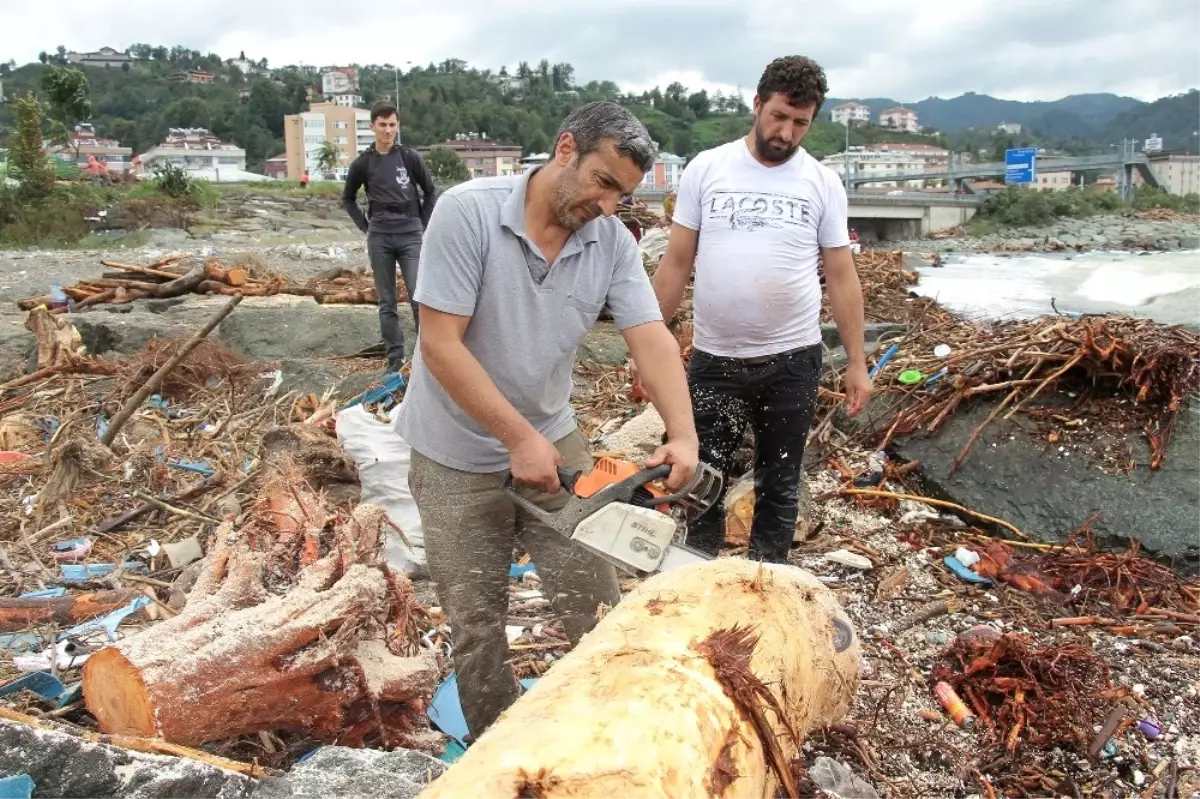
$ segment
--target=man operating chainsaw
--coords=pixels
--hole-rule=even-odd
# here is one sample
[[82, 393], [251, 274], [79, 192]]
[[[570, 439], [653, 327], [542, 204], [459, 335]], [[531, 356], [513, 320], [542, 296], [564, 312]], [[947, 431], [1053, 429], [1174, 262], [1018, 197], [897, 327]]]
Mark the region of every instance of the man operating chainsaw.
[[476, 179], [450, 189], [439, 199], [425, 234], [415, 298], [420, 307], [420, 340], [396, 430], [413, 448], [409, 482], [422, 519], [429, 572], [450, 624], [461, 704], [472, 738], [477, 738], [517, 697], [520, 689], [509, 666], [506, 633], [509, 567], [515, 548], [529, 552], [572, 645], [596, 624], [598, 605], [614, 605], [621, 599], [614, 567], [519, 508], [500, 490], [506, 470], [540, 508], [554, 511], [568, 502], [557, 469], [590, 472], [593, 462], [569, 404], [575, 351], [606, 306], [643, 375], [644, 387], [666, 423], [667, 438], [646, 465], [669, 465], [668, 489], [686, 486], [697, 468], [699, 446], [678, 345], [664, 323], [634, 240], [614, 214], [620, 196], [635, 190], [657, 155], [645, 127], [627, 110], [612, 102], [594, 102], [577, 108], [562, 124], [549, 163], [518, 176]]

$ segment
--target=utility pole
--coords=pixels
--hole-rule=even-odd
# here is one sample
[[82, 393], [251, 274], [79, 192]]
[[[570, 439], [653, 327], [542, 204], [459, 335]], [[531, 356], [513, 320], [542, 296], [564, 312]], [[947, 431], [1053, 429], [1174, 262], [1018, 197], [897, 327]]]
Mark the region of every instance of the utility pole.
[[398, 65], [394, 65], [395, 77], [395, 88], [394, 103], [398, 108], [399, 100], [399, 74]]
[[849, 153], [850, 131], [851, 120], [848, 117], [845, 124], [845, 145], [843, 155], [843, 161], [846, 189], [848, 193], [852, 191], [849, 176]]

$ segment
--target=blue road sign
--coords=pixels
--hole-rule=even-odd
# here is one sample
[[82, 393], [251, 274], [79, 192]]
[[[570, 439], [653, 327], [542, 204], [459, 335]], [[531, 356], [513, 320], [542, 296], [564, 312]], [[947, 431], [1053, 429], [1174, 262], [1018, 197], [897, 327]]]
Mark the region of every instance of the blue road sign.
[[1037, 152], [1036, 148], [1014, 148], [1005, 150], [1005, 183], [1028, 184], [1036, 181], [1036, 160]]

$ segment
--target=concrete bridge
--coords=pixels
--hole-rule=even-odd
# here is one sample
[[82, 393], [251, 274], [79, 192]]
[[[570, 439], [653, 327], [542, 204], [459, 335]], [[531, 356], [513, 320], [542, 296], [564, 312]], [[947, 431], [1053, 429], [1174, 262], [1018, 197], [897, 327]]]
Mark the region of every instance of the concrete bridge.
[[[1120, 154], [1073, 157], [1037, 158], [1036, 168], [1039, 173], [1093, 171], [1122, 171], [1122, 186], [1133, 186], [1133, 172], [1137, 171], [1146, 183], [1157, 188], [1159, 184], [1144, 153], [1137, 152]], [[855, 172], [848, 177], [848, 184], [851, 189], [874, 183], [914, 181], [945, 181], [956, 188], [971, 191], [970, 180], [987, 178], [1004, 180], [1005, 163], [991, 162], [975, 164], [956, 163], [950, 168], [917, 173], [907, 173], [883, 175], [865, 175]]]
[[[976, 212], [982, 198], [970, 195], [966, 196], [897, 190], [888, 194], [868, 194], [851, 191], [849, 195], [849, 226], [858, 232], [863, 241], [902, 240], [912, 239], [965, 224]], [[657, 213], [662, 213], [666, 192], [658, 190], [637, 190], [636, 197]]]

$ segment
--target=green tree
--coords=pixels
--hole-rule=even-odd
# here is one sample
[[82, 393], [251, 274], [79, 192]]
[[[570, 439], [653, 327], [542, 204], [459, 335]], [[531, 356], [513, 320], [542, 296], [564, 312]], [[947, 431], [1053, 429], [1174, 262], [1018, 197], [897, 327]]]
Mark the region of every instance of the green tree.
[[343, 154], [334, 142], [326, 139], [317, 151], [316, 159], [317, 167], [324, 173], [324, 177], [329, 180], [336, 179], [335, 171], [343, 159]]
[[[41, 84], [49, 109], [49, 116], [52, 121], [51, 137], [67, 146], [72, 138], [71, 134], [76, 124], [89, 120], [92, 115], [92, 106], [89, 96], [88, 80], [81, 70], [69, 68], [50, 66], [42, 76]], [[75, 155], [77, 161], [79, 145], [76, 140]]]
[[446, 147], [434, 146], [424, 156], [425, 163], [435, 181], [442, 183], [456, 183], [469, 180], [471, 175], [467, 167], [454, 151]]
[[9, 153], [10, 177], [15, 177], [20, 183], [16, 196], [24, 203], [37, 208], [44, 205], [54, 190], [55, 173], [47, 160], [43, 147], [42, 130], [43, 108], [31, 91], [16, 99], [12, 103], [16, 121], [16, 132], [12, 139]]

